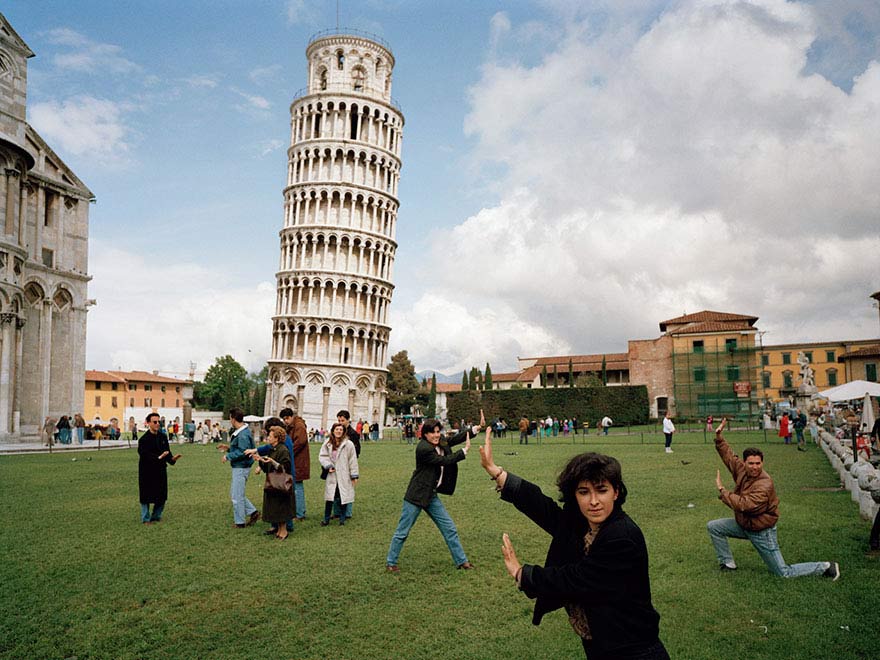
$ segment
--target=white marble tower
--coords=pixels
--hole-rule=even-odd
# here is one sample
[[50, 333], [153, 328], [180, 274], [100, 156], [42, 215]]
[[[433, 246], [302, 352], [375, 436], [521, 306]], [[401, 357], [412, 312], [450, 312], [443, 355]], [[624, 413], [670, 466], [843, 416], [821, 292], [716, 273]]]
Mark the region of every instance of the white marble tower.
[[389, 331], [387, 319], [391, 297], [397, 211], [403, 115], [391, 97], [391, 78], [395, 61], [389, 47], [376, 37], [347, 33], [322, 33], [313, 37], [306, 50], [309, 86], [297, 94], [291, 105], [291, 139], [288, 154], [287, 185], [284, 190], [284, 223], [280, 234], [281, 256], [277, 279], [277, 297], [267, 386], [266, 413], [276, 414], [285, 405], [302, 415], [309, 428], [328, 428], [339, 409], [349, 409], [353, 421], [384, 422]]

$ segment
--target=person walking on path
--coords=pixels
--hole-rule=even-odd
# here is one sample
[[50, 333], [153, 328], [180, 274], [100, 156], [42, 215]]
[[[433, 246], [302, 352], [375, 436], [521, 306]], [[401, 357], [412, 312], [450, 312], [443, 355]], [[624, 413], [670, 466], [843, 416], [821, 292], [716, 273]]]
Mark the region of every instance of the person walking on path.
[[[485, 424], [485, 419], [481, 409], [480, 426], [462, 427], [458, 434], [448, 439], [441, 439], [442, 423], [432, 418], [423, 424], [420, 440], [415, 450], [416, 466], [406, 492], [398, 525], [392, 536], [386, 560], [386, 570], [395, 573], [399, 572], [398, 559], [403, 546], [420, 513], [424, 510], [441, 532], [457, 568], [466, 570], [473, 569], [462, 547], [456, 527], [437, 494], [453, 495], [456, 486], [458, 463], [465, 459], [470, 448], [471, 438], [476, 436]], [[454, 452], [451, 448], [462, 443], [464, 447]]]
[[233, 527], [242, 528], [252, 525], [260, 519], [260, 513], [246, 495], [246, 488], [247, 482], [253, 462], [253, 458], [244, 452], [255, 447], [251, 432], [244, 420], [243, 411], [239, 408], [233, 408], [229, 414], [233, 431], [230, 437], [230, 443], [221, 460], [230, 464], [232, 471], [232, 477], [230, 491], [234, 518]]
[[675, 427], [671, 417], [671, 411], [667, 410], [663, 420], [663, 430], [665, 437], [665, 452], [669, 454], [673, 453], [671, 445], [675, 431]]
[[745, 448], [742, 460], [733, 452], [723, 437], [723, 430], [727, 421], [725, 417], [716, 430], [715, 439], [716, 450], [733, 477], [736, 485], [733, 491], [726, 490], [722, 482], [720, 470], [716, 471], [716, 483], [719, 499], [734, 512], [734, 518], [712, 520], [706, 525], [722, 572], [737, 569], [729, 545], [728, 538], [749, 539], [772, 574], [788, 578], [810, 575], [821, 575], [836, 581], [841, 576], [838, 562], [811, 562], [789, 565], [785, 563], [778, 545], [776, 525], [779, 517], [778, 509], [779, 501], [772, 478], [763, 468], [763, 453], [757, 448]]
[[[141, 520], [143, 524], [160, 523], [168, 493], [167, 472], [167, 465], [174, 465], [181, 457], [180, 453], [172, 457], [167, 437], [159, 432], [159, 414], [150, 412], [146, 419], [148, 430], [138, 439], [138, 453], [139, 457], [138, 468], [139, 499], [141, 506]], [[151, 513], [150, 504], [154, 505]]]
[[485, 444], [480, 450], [481, 465], [494, 482], [502, 500], [511, 503], [552, 537], [544, 565], [521, 564], [508, 535], [503, 533], [502, 553], [507, 571], [525, 595], [536, 600], [532, 622], [537, 626], [548, 612], [565, 607], [571, 627], [580, 638], [586, 656], [595, 660], [669, 660], [669, 656], [659, 637], [659, 615], [652, 605], [649, 577], [649, 557], [644, 537], [638, 525], [621, 509], [627, 498], [620, 463], [612, 457], [590, 452], [574, 455], [556, 479], [562, 505], [543, 493], [539, 487], [497, 465], [492, 455], [491, 432], [487, 430]]
[[84, 441], [85, 435], [85, 430], [86, 424], [84, 419], [81, 414], [77, 413], [74, 416], [74, 424], [76, 435], [77, 444], [82, 445]]

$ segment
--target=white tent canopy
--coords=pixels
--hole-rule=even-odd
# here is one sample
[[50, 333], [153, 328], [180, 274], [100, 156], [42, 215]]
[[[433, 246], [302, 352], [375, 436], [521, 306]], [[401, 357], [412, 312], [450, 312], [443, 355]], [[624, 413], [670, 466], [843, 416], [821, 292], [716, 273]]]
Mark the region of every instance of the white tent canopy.
[[812, 397], [815, 398], [823, 398], [833, 402], [838, 402], [862, 399], [868, 394], [875, 397], [880, 396], [880, 383], [876, 383], [862, 380], [855, 380], [833, 388], [819, 392]]
[[246, 415], [243, 419], [244, 422], [249, 423], [262, 422], [269, 418], [255, 415]]

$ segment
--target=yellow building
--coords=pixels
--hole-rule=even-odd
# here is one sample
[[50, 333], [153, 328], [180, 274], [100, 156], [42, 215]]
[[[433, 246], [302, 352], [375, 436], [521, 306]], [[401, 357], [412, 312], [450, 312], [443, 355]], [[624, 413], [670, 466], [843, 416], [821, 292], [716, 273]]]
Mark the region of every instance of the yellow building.
[[798, 354], [803, 351], [814, 372], [815, 385], [820, 391], [854, 380], [866, 380], [864, 367], [860, 369], [847, 368], [843, 362], [844, 357], [864, 349], [876, 348], [877, 344], [876, 340], [860, 340], [846, 341], [837, 341], [767, 345], [760, 349], [760, 389], [759, 398], [763, 400], [768, 399], [773, 402], [786, 401], [795, 394], [801, 382]]
[[88, 370], [85, 373], [85, 392], [83, 416], [87, 422], [96, 419], [107, 421], [116, 418], [121, 424], [125, 411], [126, 379], [107, 372]]

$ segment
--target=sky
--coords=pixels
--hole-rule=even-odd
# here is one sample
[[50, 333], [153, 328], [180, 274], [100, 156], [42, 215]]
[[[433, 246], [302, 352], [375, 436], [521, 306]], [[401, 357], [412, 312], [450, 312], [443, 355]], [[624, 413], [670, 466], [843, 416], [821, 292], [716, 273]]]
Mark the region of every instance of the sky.
[[[879, 337], [880, 323], [869, 296], [880, 287], [880, 6], [872, 0], [804, 1], [515, 0], [511, 1], [340, 0], [338, 27], [369, 31], [389, 42], [396, 58], [392, 94], [405, 114], [389, 355], [405, 348], [419, 371], [453, 372], [490, 362], [494, 373], [516, 370], [516, 357], [626, 351], [626, 340], [657, 337], [661, 320], [706, 309], [756, 315], [766, 344]], [[158, 369], [168, 373], [204, 372], [219, 355], [230, 354], [256, 372], [269, 357], [291, 101], [306, 84], [305, 48], [314, 32], [337, 27], [336, 2], [305, 0], [178, 0], [130, 1], [6, 0], [1, 10], [37, 56], [29, 60], [28, 120], [96, 195], [90, 214], [89, 296], [97, 300], [88, 317], [87, 369]]]

